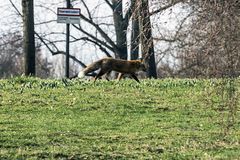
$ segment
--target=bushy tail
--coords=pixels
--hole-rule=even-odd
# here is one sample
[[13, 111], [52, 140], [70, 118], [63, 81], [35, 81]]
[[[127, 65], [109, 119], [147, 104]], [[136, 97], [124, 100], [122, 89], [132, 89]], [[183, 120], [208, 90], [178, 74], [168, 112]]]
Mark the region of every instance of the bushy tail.
[[80, 71], [78, 74], [78, 78], [84, 78], [85, 75], [83, 71]]
[[81, 78], [82, 78], [87, 74], [91, 72], [93, 72], [100, 68], [101, 66], [102, 60], [97, 60], [99, 61], [94, 62], [81, 71], [79, 72], [78, 77]]

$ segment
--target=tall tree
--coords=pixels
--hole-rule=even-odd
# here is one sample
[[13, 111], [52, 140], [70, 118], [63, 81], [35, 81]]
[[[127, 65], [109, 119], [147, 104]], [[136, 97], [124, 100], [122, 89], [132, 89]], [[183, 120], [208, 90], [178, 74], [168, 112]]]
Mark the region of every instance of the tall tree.
[[123, 18], [122, 13], [122, 1], [116, 0], [112, 0], [113, 16], [114, 23], [116, 36], [116, 41], [117, 49], [116, 51], [119, 58], [123, 59], [127, 59], [127, 39], [126, 32], [128, 24], [128, 20], [127, 18]]
[[194, 14], [194, 18], [192, 18], [189, 25], [190, 30], [186, 30], [188, 37], [182, 40], [181, 41], [183, 48], [178, 52], [181, 65], [179, 69], [179, 73], [184, 76], [193, 77], [236, 77], [240, 75], [240, 56], [239, 52], [240, 48], [239, 44], [240, 32], [240, 26], [239, 11], [240, 1], [230, 1], [226, 0], [218, 1], [210, 1], [203, 0], [199, 1], [193, 1], [189, 3], [192, 7]]
[[148, 67], [147, 76], [150, 78], [157, 78], [156, 66], [155, 61], [154, 47], [153, 43], [152, 30], [151, 24], [150, 17], [149, 9], [148, 0], [141, 0], [140, 5], [140, 18], [141, 16], [140, 23], [141, 41], [143, 57], [146, 58], [146, 59], [148, 63]]
[[22, 0], [23, 21], [23, 29], [24, 41], [23, 48], [24, 46], [25, 60], [25, 75], [30, 75], [34, 76], [35, 74], [35, 47], [34, 28], [34, 13], [33, 0]]
[[140, 12], [136, 11], [132, 18], [132, 23], [131, 38], [131, 42], [130, 55], [130, 59], [134, 60], [139, 58], [139, 43], [140, 43], [139, 39], [140, 35], [139, 37], [140, 33], [139, 26], [139, 13]]

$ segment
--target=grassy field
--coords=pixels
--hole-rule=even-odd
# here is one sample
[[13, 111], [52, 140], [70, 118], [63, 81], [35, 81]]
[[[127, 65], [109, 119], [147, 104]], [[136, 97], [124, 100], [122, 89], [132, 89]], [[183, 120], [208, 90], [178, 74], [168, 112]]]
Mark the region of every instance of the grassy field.
[[[43, 80], [35, 78], [29, 78], [20, 77], [12, 79], [0, 80], [0, 159], [185, 159], [239, 159], [240, 155], [240, 111], [239, 107], [233, 112], [232, 106], [223, 100], [227, 95], [224, 91], [224, 87], [221, 89], [219, 80], [170, 79], [158, 80], [142, 80], [140, 85], [133, 80], [113, 81], [98, 81], [94, 84], [90, 81], [75, 80], [71, 81], [67, 80]], [[230, 119], [234, 122], [229, 126]], [[239, 88], [239, 82], [236, 87]]]

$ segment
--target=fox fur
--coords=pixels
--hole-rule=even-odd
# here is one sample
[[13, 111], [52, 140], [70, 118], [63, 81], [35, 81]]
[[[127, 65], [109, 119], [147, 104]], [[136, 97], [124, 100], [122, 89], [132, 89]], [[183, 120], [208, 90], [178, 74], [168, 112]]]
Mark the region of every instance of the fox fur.
[[79, 72], [78, 77], [81, 78], [82, 78], [87, 74], [91, 72], [93, 72], [99, 69], [100, 69], [99, 73], [95, 76], [94, 81], [94, 82], [99, 78], [105, 74], [109, 74], [111, 71], [115, 71], [120, 73], [118, 77], [118, 81], [119, 80], [123, 77], [124, 74], [128, 74], [138, 82], [140, 83], [140, 82], [137, 77], [136, 74], [137, 71], [146, 71], [146, 65], [140, 60], [125, 60], [110, 58], [104, 58], [94, 62], [81, 71]]

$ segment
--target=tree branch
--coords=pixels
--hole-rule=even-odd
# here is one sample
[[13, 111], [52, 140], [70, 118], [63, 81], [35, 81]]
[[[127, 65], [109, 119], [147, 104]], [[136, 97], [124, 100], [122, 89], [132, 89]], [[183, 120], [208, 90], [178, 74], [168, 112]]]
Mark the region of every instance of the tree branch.
[[74, 23], [73, 26], [77, 29], [91, 38], [96, 42], [100, 43], [101, 44], [113, 52], [114, 52], [114, 49], [105, 42], [101, 40], [100, 40], [91, 34], [87, 32], [80, 27], [77, 27]]
[[87, 6], [84, 0], [81, 0], [83, 4], [87, 11], [89, 19], [92, 20], [92, 17], [88, 7]]
[[[110, 44], [112, 49], [116, 51], [117, 50], [117, 46], [116, 45], [107, 34], [103, 31], [99, 25], [95, 23], [91, 20], [86, 17], [82, 14], [80, 14], [80, 17], [85, 21], [95, 27], [96, 29], [106, 41]], [[90, 38], [96, 39], [97, 39], [97, 38], [93, 36], [93, 37]], [[75, 26], [74, 24], [75, 28], [77, 28], [76, 25]], [[88, 34], [90, 35], [89, 32]]]
[[[34, 32], [35, 34], [39, 39], [46, 47], [52, 54], [52, 55], [63, 54], [67, 54], [63, 51], [59, 51], [57, 47], [54, 45], [54, 47], [55, 47], [57, 51], [53, 51], [49, 46], [39, 34], [35, 31]], [[69, 55], [71, 59], [75, 61], [81, 65], [81, 66], [85, 68], [86, 66], [86, 65], [75, 57], [76, 56]], [[13, 0], [9, 0], [11, 4], [12, 5], [19, 16], [23, 17], [23, 15], [21, 13], [12, 1]]]
[[128, 22], [126, 23], [128, 23], [134, 11], [134, 9], [136, 5], [136, 0], [132, 0], [131, 3], [131, 5], [128, 10], [125, 16], [124, 20]]
[[87, 37], [85, 37], [85, 40], [93, 43], [99, 47], [99, 49], [103, 51], [108, 57], [112, 57], [108, 51], [101, 45], [95, 41], [90, 39]]
[[[84, 68], [87, 66], [82, 62], [83, 61], [78, 60], [75, 56], [71, 55], [68, 56], [74, 61], [78, 63]], [[66, 52], [62, 51], [55, 51], [57, 52], [52, 52], [52, 55], [56, 55], [61, 54], [66, 55]]]
[[150, 12], [150, 16], [151, 16], [160, 12], [169, 8], [170, 8], [178, 3], [183, 2], [185, 1], [183, 0], [172, 0], [172, 2], [165, 6], [161, 7], [158, 9], [152, 12]]
[[105, 0], [105, 1], [109, 6], [113, 11], [113, 5], [108, 1], [110, 0]]
[[13, 0], [9, 0], [9, 1], [19, 16], [23, 17], [23, 16], [16, 6], [12, 1]]

